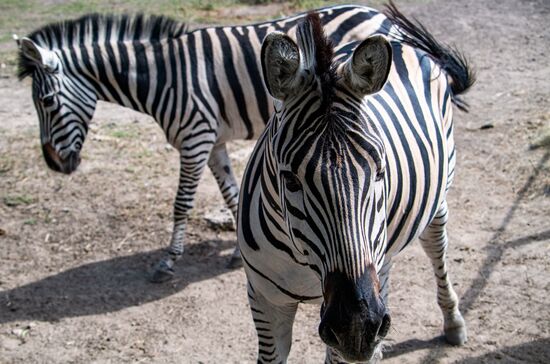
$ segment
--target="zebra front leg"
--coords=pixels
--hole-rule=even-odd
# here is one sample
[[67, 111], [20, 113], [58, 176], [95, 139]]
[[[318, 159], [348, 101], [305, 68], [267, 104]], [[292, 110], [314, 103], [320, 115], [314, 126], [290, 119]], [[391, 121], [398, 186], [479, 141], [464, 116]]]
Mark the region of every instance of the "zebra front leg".
[[458, 303], [458, 298], [452, 287], [448, 274], [446, 264], [446, 253], [448, 242], [446, 230], [446, 224], [448, 220], [448, 214], [447, 203], [444, 201], [433, 220], [420, 236], [420, 240], [423, 248], [430, 259], [436, 279], [437, 285], [437, 298], [438, 304], [443, 313], [445, 338], [451, 345], [461, 345], [465, 343], [467, 339], [467, 334], [465, 322], [459, 310]]
[[174, 226], [170, 245], [166, 253], [163, 257], [155, 266], [154, 271], [151, 277], [151, 281], [157, 283], [164, 282], [172, 279], [174, 272], [174, 263], [180, 258], [184, 251], [184, 242], [189, 214], [194, 205], [194, 200], [197, 187], [207, 162], [213, 144], [201, 145], [201, 148], [182, 148], [180, 155], [180, 170], [179, 183], [174, 205]]
[[[225, 143], [214, 146], [209, 158], [208, 165], [214, 176], [215, 177], [227, 207], [229, 208], [233, 216], [234, 222], [237, 221], [237, 216], [239, 197], [239, 187], [235, 179], [232, 169], [231, 162], [228, 155]], [[237, 268], [242, 266], [241, 253], [237, 244], [228, 265], [229, 268]]]
[[299, 302], [283, 306], [274, 305], [258, 292], [255, 291], [249, 283], [248, 286], [248, 297], [254, 323], [256, 328], [258, 339], [258, 363], [286, 363], [291, 346], [292, 340], [292, 327]]

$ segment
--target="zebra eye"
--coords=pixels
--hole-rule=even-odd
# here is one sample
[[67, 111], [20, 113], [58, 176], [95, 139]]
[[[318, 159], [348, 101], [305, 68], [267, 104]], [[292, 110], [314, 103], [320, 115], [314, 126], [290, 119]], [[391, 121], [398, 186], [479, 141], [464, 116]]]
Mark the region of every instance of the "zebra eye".
[[292, 193], [301, 191], [302, 187], [302, 186], [300, 182], [295, 174], [289, 171], [282, 171], [281, 173], [282, 177], [284, 180], [285, 185], [288, 190], [288, 191]]
[[54, 97], [53, 95], [49, 95], [42, 98], [42, 102], [45, 107], [49, 107], [54, 105]]

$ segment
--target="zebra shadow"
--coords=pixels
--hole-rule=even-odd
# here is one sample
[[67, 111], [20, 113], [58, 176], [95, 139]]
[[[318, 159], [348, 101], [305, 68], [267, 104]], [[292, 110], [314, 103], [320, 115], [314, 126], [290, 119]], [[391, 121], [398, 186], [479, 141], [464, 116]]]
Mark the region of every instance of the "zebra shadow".
[[518, 363], [522, 362], [529, 363], [538, 363], [543, 364], [550, 363], [550, 338], [542, 338], [540, 339], [527, 342], [517, 345], [504, 347], [477, 357], [463, 359], [455, 362], [455, 364], [468, 364], [491, 363]]
[[131, 255], [85, 264], [13, 289], [0, 292], [0, 323], [29, 320], [38, 321], [57, 321], [63, 318], [109, 313], [161, 299], [182, 291], [187, 285], [221, 275], [232, 270], [226, 267], [230, 255], [220, 255], [223, 250], [235, 248], [235, 241], [227, 240], [210, 240], [188, 246], [184, 255], [177, 265], [176, 275], [172, 281], [161, 284], [149, 283], [146, 268], [163, 255], [163, 250], [141, 252]]
[[[513, 346], [502, 347], [477, 357], [465, 358], [453, 363], [458, 364], [468, 364], [491, 363], [497, 362], [502, 363], [516, 363], [520, 362], [545, 364], [550, 362], [550, 338], [542, 338]], [[384, 352], [384, 358], [389, 358], [396, 357], [410, 351], [416, 350], [429, 349], [433, 350], [438, 348], [445, 347], [446, 344], [443, 335], [429, 340], [425, 340], [411, 339], [390, 347], [387, 352]], [[438, 363], [438, 355], [430, 355], [424, 358], [423, 363]]]

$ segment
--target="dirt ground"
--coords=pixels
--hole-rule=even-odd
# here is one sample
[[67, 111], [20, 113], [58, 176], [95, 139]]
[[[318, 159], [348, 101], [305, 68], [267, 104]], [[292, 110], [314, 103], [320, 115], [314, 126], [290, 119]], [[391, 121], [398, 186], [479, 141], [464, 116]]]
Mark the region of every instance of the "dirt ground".
[[[146, 273], [170, 239], [172, 203], [177, 183], [177, 155], [165, 142], [161, 131], [150, 118], [113, 105], [100, 104], [83, 153], [83, 164], [70, 178], [47, 170], [40, 151], [37, 119], [31, 99], [29, 82], [19, 83], [10, 70], [1, 69], [0, 88], [0, 363], [238, 363], [256, 360], [256, 336], [246, 298], [244, 271], [224, 268], [235, 242], [235, 232], [211, 230], [202, 216], [221, 207], [223, 202], [210, 173], [203, 178], [191, 221], [185, 257], [178, 263], [176, 279], [166, 284], [149, 284]], [[442, 317], [435, 300], [435, 284], [429, 264], [418, 243], [401, 254], [394, 266], [390, 296], [392, 323], [384, 363], [550, 363], [550, 77], [550, 2], [502, 0], [426, 1], [404, 4], [401, 9], [423, 21], [437, 37], [464, 50], [477, 70], [478, 82], [467, 96], [472, 108], [469, 114], [457, 112], [455, 135], [459, 154], [456, 180], [449, 196], [451, 214], [449, 259], [451, 274], [468, 327], [469, 339], [464, 347], [450, 347], [442, 340]], [[322, 363], [324, 348], [317, 334], [319, 307], [302, 305], [296, 321], [290, 363]], [[230, 148], [240, 177], [253, 143], [236, 141]]]

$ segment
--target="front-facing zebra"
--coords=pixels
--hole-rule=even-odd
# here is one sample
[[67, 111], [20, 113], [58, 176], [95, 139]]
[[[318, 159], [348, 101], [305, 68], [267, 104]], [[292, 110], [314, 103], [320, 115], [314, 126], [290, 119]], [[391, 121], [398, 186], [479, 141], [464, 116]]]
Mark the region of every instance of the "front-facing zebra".
[[445, 260], [447, 241], [445, 226], [447, 219], [446, 192], [453, 177], [455, 158], [452, 128], [452, 101], [464, 107], [456, 97], [472, 84], [473, 78], [461, 56], [438, 43], [425, 29], [410, 22], [390, 5], [387, 17], [401, 28], [401, 41], [388, 42], [385, 37], [376, 35], [333, 51], [333, 47], [325, 38], [317, 14], [310, 15], [298, 31], [298, 44], [280, 31], [269, 34], [263, 44], [261, 58], [264, 78], [270, 93], [275, 99], [275, 112], [256, 146], [243, 178], [238, 221], [238, 239], [247, 276], [249, 301], [259, 340], [259, 362], [285, 363], [291, 346], [293, 321], [299, 303], [322, 303], [319, 335], [327, 346], [326, 363], [370, 362], [381, 356], [380, 344], [390, 328], [390, 314], [387, 307], [388, 278], [392, 257], [418, 236], [432, 263], [437, 281], [438, 303], [443, 313], [446, 339], [453, 344], [463, 344], [466, 339], [466, 327], [458, 308], [458, 300], [449, 280]]
[[[274, 30], [291, 32], [304, 15], [246, 26], [206, 28], [187, 32], [183, 24], [163, 17], [142, 17], [88, 15], [76, 20], [46, 26], [18, 41], [20, 52], [20, 79], [30, 75], [33, 80], [32, 90], [34, 103], [39, 117], [42, 148], [48, 166], [57, 172], [72, 173], [80, 163], [80, 153], [98, 100], [116, 103], [152, 116], [163, 129], [169, 143], [180, 152], [179, 184], [174, 206], [174, 226], [169, 252], [158, 264], [152, 279], [157, 282], [172, 277], [174, 261], [183, 253], [185, 232], [197, 185], [206, 165], [212, 170], [225, 201], [235, 218], [238, 204], [238, 190], [226, 149], [226, 141], [255, 138], [263, 131], [272, 109], [260, 73], [259, 54], [261, 43], [266, 34]], [[318, 11], [333, 42], [345, 42], [386, 29], [385, 18], [372, 9], [356, 6], [335, 6]], [[237, 248], [232, 261], [234, 265], [240, 262]]]

